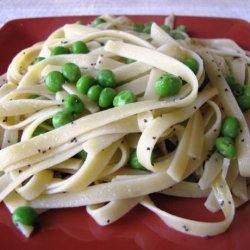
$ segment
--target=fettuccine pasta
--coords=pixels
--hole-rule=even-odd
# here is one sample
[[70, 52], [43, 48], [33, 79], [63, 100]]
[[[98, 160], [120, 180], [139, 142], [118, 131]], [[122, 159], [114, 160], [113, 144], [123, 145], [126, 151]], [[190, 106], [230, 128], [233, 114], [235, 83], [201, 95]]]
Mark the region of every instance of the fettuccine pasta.
[[[1, 81], [5, 82], [0, 89], [0, 201], [4, 202], [14, 217], [18, 228], [28, 237], [34, 228], [32, 223], [25, 222], [17, 212], [19, 208], [28, 208], [36, 214], [49, 209], [86, 206], [88, 214], [100, 225], [104, 226], [115, 222], [139, 204], [153, 212], [168, 226], [183, 233], [202, 237], [218, 235], [226, 231], [234, 218], [235, 208], [248, 201], [248, 177], [250, 177], [250, 139], [249, 130], [250, 118], [248, 110], [249, 99], [244, 99], [250, 83], [250, 59], [246, 51], [229, 39], [196, 39], [189, 37], [183, 25], [174, 29], [174, 15], [167, 16], [163, 27], [153, 22], [145, 25], [135, 24], [126, 17], [116, 17], [105, 15], [86, 25], [79, 23], [67, 24], [55, 31], [45, 40], [22, 51], [13, 59]], [[196, 221], [170, 214], [157, 207], [151, 198], [153, 193], [181, 197], [206, 198], [204, 206], [212, 212], [222, 211], [225, 218], [219, 222], [208, 222]], [[161, 94], [157, 89], [156, 83], [168, 77], [182, 84], [173, 86], [172, 94]], [[230, 117], [239, 123], [237, 135], [232, 138], [224, 135], [223, 125], [226, 117]], [[95, 82], [89, 85], [87, 90], [81, 91], [79, 78], [86, 75]], [[64, 79], [62, 84], [50, 86], [49, 75], [54, 72]], [[109, 79], [101, 80], [100, 72], [108, 72], [116, 83], [109, 83]], [[74, 72], [68, 73], [65, 68], [68, 63], [80, 72], [76, 80]], [[101, 95], [106, 91], [112, 95], [112, 99], [101, 99]], [[56, 117], [63, 114], [67, 118], [63, 121]], [[81, 105], [85, 107], [78, 111], [75, 106], [68, 105]], [[196, 69], [188, 63], [190, 59], [196, 64]], [[121, 93], [125, 93], [130, 96], [123, 99]], [[69, 102], [69, 96], [75, 100], [73, 104]]]

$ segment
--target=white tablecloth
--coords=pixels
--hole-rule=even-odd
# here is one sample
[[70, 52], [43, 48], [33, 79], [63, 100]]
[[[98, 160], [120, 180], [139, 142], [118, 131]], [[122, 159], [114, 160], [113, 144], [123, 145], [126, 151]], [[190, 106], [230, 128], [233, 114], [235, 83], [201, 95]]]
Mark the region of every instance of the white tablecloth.
[[215, 16], [239, 18], [250, 21], [250, 0], [172, 0], [41, 0], [0, 0], [0, 25], [12, 19], [33, 17], [50, 16], [81, 15], [118, 14], [154, 14], [165, 15], [173, 12], [177, 15]]

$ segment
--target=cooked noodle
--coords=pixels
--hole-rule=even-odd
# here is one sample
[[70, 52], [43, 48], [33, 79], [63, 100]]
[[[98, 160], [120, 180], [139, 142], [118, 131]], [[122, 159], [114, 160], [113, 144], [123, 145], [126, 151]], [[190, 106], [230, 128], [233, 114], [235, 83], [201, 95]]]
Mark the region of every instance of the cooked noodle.
[[[36, 209], [45, 209], [86, 206], [88, 214], [100, 225], [106, 225], [118, 220], [139, 203], [157, 215], [169, 226], [178, 231], [195, 236], [213, 236], [224, 232], [230, 225], [235, 215], [235, 208], [248, 200], [247, 178], [250, 174], [250, 137], [247, 117], [242, 112], [233, 94], [223, 76], [233, 73], [240, 84], [249, 83], [250, 75], [249, 58], [246, 52], [231, 40], [223, 39], [192, 39], [183, 31], [184, 40], [175, 40], [158, 25], [153, 22], [150, 34], [134, 32], [132, 21], [125, 17], [101, 16], [107, 21], [95, 27], [90, 25], [70, 24], [65, 25], [51, 34], [47, 40], [22, 51], [14, 58], [2, 79], [7, 79], [7, 83], [0, 88], [0, 143], [2, 144], [0, 152], [0, 201], [4, 201], [11, 213], [19, 206], [28, 205]], [[49, 72], [60, 69], [65, 62], [72, 62], [79, 66], [82, 74], [88, 74], [95, 76], [100, 69], [111, 69], [115, 75], [117, 82], [124, 83], [116, 87], [116, 91], [131, 90], [137, 97], [137, 101], [123, 106], [102, 109], [85, 95], [78, 92], [74, 84], [68, 82], [63, 85], [63, 89], [55, 94], [49, 91], [45, 86], [44, 79]], [[149, 195], [156, 192], [181, 197], [206, 197], [206, 207], [212, 211], [222, 210], [226, 219], [220, 222], [201, 222], [175, 216], [159, 209], [152, 201]], [[241, 134], [236, 138], [237, 160], [227, 160], [214, 150], [215, 139], [219, 136], [222, 119], [229, 115], [237, 118], [241, 126]], [[69, 94], [77, 94], [85, 105], [85, 112], [76, 118], [73, 122], [56, 129], [46, 122], [64, 108], [63, 99]], [[154, 85], [157, 78], [166, 71], [181, 78], [185, 83], [178, 94], [172, 97], [158, 97], [154, 90]], [[90, 50], [89, 54], [70, 54], [50, 56], [51, 49], [59, 45], [70, 48], [75, 41], [84, 41]], [[132, 169], [128, 161], [131, 151], [136, 148], [138, 159], [145, 169], [141, 170]], [[195, 58], [199, 65], [196, 75], [181, 61], [187, 58]], [[165, 141], [178, 141], [178, 146], [172, 151], [166, 148]], [[33, 134], [39, 126], [46, 128], [49, 132], [33, 137]], [[33, 227], [21, 225], [20, 229], [28, 237]], [[87, 158], [83, 160], [74, 156], [83, 150], [87, 152]], [[170, 15], [165, 21], [173, 30], [174, 16]], [[32, 65], [33, 60], [39, 56], [46, 57], [43, 61]], [[136, 61], [129, 64], [124, 63], [124, 58], [130, 58]], [[196, 182], [187, 181], [189, 176], [196, 176]], [[205, 72], [209, 79], [204, 87]], [[156, 160], [150, 157], [156, 151]], [[36, 95], [35, 100], [29, 97]]]

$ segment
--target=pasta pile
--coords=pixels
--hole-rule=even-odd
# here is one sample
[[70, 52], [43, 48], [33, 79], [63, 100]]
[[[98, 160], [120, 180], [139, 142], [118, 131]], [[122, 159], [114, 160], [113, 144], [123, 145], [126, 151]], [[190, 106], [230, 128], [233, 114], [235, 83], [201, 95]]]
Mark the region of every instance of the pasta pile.
[[[250, 175], [250, 141], [249, 128], [250, 116], [248, 110], [243, 113], [224, 77], [229, 74], [233, 75], [240, 85], [250, 85], [250, 64], [249, 54], [238, 46], [234, 41], [226, 39], [191, 39], [184, 30], [180, 32], [184, 39], [176, 40], [158, 24], [152, 23], [150, 34], [134, 31], [134, 23], [126, 17], [116, 17], [103, 15], [104, 22], [97, 25], [67, 24], [52, 33], [46, 40], [22, 51], [13, 59], [6, 74], [1, 77], [1, 82], [6, 82], [0, 89], [0, 197], [12, 214], [19, 206], [30, 206], [39, 212], [55, 208], [86, 206], [88, 214], [99, 224], [103, 226], [113, 223], [139, 204], [145, 207], [160, 217], [166, 225], [178, 231], [191, 235], [204, 237], [218, 235], [228, 229], [234, 217], [235, 208], [248, 201], [249, 196], [247, 182]], [[60, 91], [53, 93], [46, 88], [45, 79], [49, 72], [60, 69], [67, 61], [79, 66], [82, 74], [89, 74], [95, 77], [98, 71], [105, 69], [113, 70], [117, 82], [116, 91], [129, 90], [136, 96], [137, 101], [122, 106], [103, 109], [85, 95], [78, 92], [74, 83], [66, 82]], [[151, 201], [150, 194], [157, 192], [166, 195], [197, 198], [206, 197], [205, 207], [213, 212], [221, 210], [226, 218], [220, 222], [201, 222], [175, 216], [160, 209]], [[235, 141], [237, 152], [237, 159], [229, 159], [224, 157], [214, 149], [216, 139], [220, 134], [221, 124], [224, 116], [234, 116], [239, 120], [241, 130]], [[85, 111], [71, 122], [58, 128], [54, 128], [49, 121], [58, 112], [64, 109], [64, 98], [69, 94], [76, 94], [84, 103]], [[169, 97], [161, 97], [156, 94], [154, 87], [157, 78], [167, 72], [180, 77], [184, 83], [179, 94]], [[64, 54], [51, 56], [51, 50], [58, 45], [70, 48], [75, 41], [82, 41], [86, 43], [90, 53], [82, 54]], [[132, 169], [129, 163], [130, 152], [135, 149], [140, 163], [144, 169]], [[182, 62], [188, 58], [194, 58], [198, 63], [198, 70], [196, 74]], [[19, 224], [18, 227], [27, 238], [33, 230], [33, 226]], [[174, 32], [174, 15], [165, 18], [165, 24]], [[34, 137], [34, 132], [39, 126], [49, 131]], [[88, 154], [85, 160], [75, 156], [83, 150]], [[45, 57], [43, 61], [33, 64], [36, 57]], [[127, 64], [124, 59], [133, 59], [132, 63]], [[172, 150], [169, 143], [175, 146]]]

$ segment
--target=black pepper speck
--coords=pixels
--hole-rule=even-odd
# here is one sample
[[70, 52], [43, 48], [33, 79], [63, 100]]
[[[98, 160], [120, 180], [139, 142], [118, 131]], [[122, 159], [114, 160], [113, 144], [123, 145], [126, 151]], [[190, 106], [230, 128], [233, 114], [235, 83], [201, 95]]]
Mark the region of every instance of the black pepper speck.
[[183, 227], [186, 232], [190, 230], [189, 229], [186, 225], [183, 225]]

